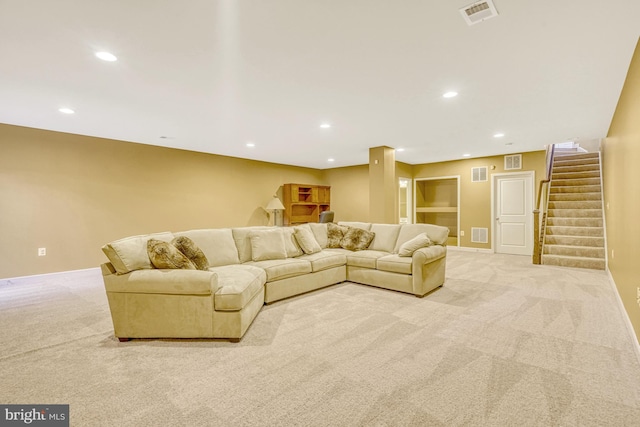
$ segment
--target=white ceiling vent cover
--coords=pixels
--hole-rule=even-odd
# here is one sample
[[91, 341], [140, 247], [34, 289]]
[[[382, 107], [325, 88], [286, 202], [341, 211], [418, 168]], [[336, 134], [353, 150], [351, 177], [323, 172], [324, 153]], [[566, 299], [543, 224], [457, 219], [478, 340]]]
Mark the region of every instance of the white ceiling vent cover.
[[471, 4], [460, 9], [460, 12], [467, 23], [470, 26], [480, 22], [494, 17], [498, 15], [498, 13], [492, 1], [493, 0], [484, 0]]

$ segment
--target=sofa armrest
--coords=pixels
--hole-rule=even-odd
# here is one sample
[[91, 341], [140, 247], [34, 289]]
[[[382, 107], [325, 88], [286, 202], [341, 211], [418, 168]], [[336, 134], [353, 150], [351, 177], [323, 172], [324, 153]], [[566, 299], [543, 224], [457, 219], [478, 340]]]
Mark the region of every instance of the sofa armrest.
[[413, 261], [414, 265], [423, 265], [437, 260], [446, 256], [446, 247], [442, 245], [432, 245], [432, 246], [421, 248], [417, 250], [413, 253]]
[[185, 295], [212, 295], [218, 290], [218, 277], [216, 273], [208, 271], [192, 270], [152, 269], [143, 269], [120, 275], [114, 274], [108, 274], [109, 268], [103, 267], [103, 278], [106, 292], [127, 293]]

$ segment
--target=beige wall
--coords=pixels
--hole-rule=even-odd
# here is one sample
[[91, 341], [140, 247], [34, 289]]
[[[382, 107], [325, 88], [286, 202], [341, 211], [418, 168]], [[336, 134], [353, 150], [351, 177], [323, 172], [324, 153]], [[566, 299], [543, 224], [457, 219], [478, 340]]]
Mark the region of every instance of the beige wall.
[[331, 186], [331, 207], [335, 214], [335, 221], [369, 221], [369, 169], [368, 165], [355, 166], [329, 169], [323, 171], [323, 177], [325, 182]]
[[638, 219], [640, 211], [640, 150], [640, 43], [636, 49], [606, 140], [602, 143], [603, 161], [603, 179], [608, 257], [608, 266], [631, 322], [636, 332], [636, 336], [640, 339], [640, 274], [636, 267], [640, 256], [640, 223]]
[[[484, 249], [491, 249], [492, 222], [491, 215], [491, 182], [493, 174], [509, 172], [504, 170], [504, 156], [494, 156], [478, 158], [426, 164], [413, 165], [413, 177], [417, 179], [450, 176], [460, 176], [460, 220], [459, 229], [465, 232], [464, 236], [460, 237], [459, 246]], [[522, 153], [522, 170], [512, 172], [535, 171], [535, 188], [537, 192], [540, 179], [544, 179], [545, 169], [545, 151]], [[471, 242], [471, 227], [489, 228], [489, 242], [485, 244]], [[489, 167], [489, 176], [487, 182], [471, 182], [471, 168], [483, 166]], [[495, 166], [494, 170], [490, 169], [491, 165]]]
[[[269, 218], [263, 208], [284, 183], [326, 184], [321, 170], [288, 166], [103, 139], [0, 124], [0, 261], [0, 278], [4, 278], [95, 267], [105, 260], [100, 248], [109, 241], [131, 235], [169, 230], [266, 224]], [[46, 257], [37, 257], [38, 247], [47, 247]]]

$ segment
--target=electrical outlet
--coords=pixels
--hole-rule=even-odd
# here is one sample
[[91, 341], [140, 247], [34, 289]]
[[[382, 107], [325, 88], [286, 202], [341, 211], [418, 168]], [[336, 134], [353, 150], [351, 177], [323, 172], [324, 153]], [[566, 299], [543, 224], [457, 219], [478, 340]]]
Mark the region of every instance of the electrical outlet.
[[46, 248], [38, 248], [38, 256], [46, 256]]
[[463, 237], [465, 233], [464, 234], [464, 230], [461, 230], [460, 232], [460, 236]]

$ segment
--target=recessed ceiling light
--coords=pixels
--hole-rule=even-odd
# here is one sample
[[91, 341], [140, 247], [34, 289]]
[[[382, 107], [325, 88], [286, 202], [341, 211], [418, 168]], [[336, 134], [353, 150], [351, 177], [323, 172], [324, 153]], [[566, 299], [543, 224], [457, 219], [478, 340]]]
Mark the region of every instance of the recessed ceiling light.
[[75, 112], [75, 111], [69, 108], [63, 107], [64, 108], [60, 108], [58, 111], [65, 114], [74, 114]]
[[255, 144], [251, 142], [247, 142], [249, 143], [246, 143], [246, 146], [251, 148], [256, 146], [255, 145]]
[[328, 162], [333, 162], [336, 160], [334, 158], [330, 158], [329, 157]]
[[454, 91], [450, 91], [443, 94], [444, 99], [445, 98], [452, 98], [457, 96], [458, 94], [459, 93]]
[[495, 138], [501, 138], [505, 136], [505, 134], [503, 133], [496, 133], [492, 136]]
[[471, 155], [467, 153], [463, 154], [463, 157], [470, 157]]
[[325, 129], [327, 128], [331, 128], [331, 124], [327, 123], [322, 123], [320, 126], [320, 127]]
[[405, 151], [405, 148], [397, 148], [396, 151], [401, 152]]
[[504, 144], [508, 146], [513, 145], [513, 143], [512, 142], [508, 142]]
[[117, 61], [117, 57], [109, 52], [101, 51], [102, 52], [97, 52], [96, 51], [95, 56], [105, 61], [112, 62]]

